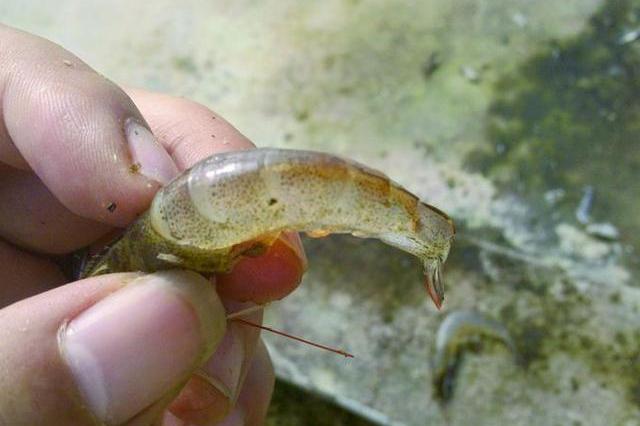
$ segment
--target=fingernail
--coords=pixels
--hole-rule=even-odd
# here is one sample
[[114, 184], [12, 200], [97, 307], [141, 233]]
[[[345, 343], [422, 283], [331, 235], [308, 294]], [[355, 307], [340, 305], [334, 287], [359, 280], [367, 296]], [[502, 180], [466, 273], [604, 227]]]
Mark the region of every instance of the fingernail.
[[301, 259], [303, 270], [306, 270], [308, 266], [308, 260], [300, 237], [297, 232], [285, 232], [281, 234], [280, 239], [295, 252], [300, 259]]
[[132, 170], [137, 171], [148, 178], [156, 181], [163, 185], [167, 183], [178, 174], [178, 169], [173, 160], [161, 144], [159, 144], [150, 130], [135, 119], [131, 118], [125, 121], [125, 133], [133, 163]]
[[[228, 396], [230, 406], [234, 405], [237, 399], [252, 358], [255, 347], [254, 343], [259, 338], [260, 330], [256, 328], [246, 326], [238, 322], [230, 321], [227, 326], [226, 334], [218, 346], [215, 353], [200, 369], [210, 378], [210, 382], [216, 386], [220, 392]], [[236, 312], [256, 305], [252, 303], [245, 303], [230, 301], [224, 301], [226, 311]], [[243, 318], [256, 323], [261, 323], [263, 314], [261, 310], [244, 315]]]
[[191, 378], [188, 383], [171, 403], [171, 411], [175, 414], [187, 424], [192, 425], [208, 425], [221, 420], [228, 414], [232, 406], [228, 389], [207, 374], [201, 371], [197, 371]]
[[216, 425], [219, 426], [243, 426], [245, 423], [245, 416], [243, 411], [240, 407], [236, 406], [228, 416], [221, 422]]
[[184, 421], [178, 417], [177, 417], [167, 410], [163, 415], [162, 420], [162, 426], [188, 426], [188, 424]]
[[202, 367], [211, 384], [215, 386], [221, 394], [227, 397], [230, 407], [236, 399], [242, 378], [242, 370], [246, 356], [243, 332], [240, 328], [239, 324], [231, 322], [227, 326], [227, 331], [216, 351], [212, 358]]
[[66, 362], [87, 406], [98, 419], [107, 424], [120, 424], [131, 418], [183, 382], [194, 369], [210, 355], [222, 337], [226, 326], [225, 310], [208, 280], [195, 273], [183, 271], [165, 271], [141, 277], [84, 311], [60, 330], [59, 345], [62, 356]]

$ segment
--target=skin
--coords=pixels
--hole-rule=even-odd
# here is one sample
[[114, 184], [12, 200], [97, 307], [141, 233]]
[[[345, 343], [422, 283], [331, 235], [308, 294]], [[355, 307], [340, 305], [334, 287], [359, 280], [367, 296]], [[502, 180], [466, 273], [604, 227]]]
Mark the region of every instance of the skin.
[[[122, 131], [122, 121], [130, 117], [147, 126], [170, 156], [179, 171], [212, 154], [229, 150], [251, 149], [254, 145], [215, 112], [191, 101], [136, 89], [122, 89], [98, 74], [72, 54], [46, 40], [0, 25], [0, 207], [0, 264], [6, 265], [0, 280], [0, 407], [18, 407], [37, 396], [37, 404], [28, 410], [0, 411], [0, 424], [95, 425], [95, 418], [88, 412], [68, 369], [61, 363], [56, 346], [57, 333], [62, 324], [126, 285], [136, 277], [129, 274], [106, 275], [79, 282], [68, 282], [54, 259], [60, 259], [85, 246], [99, 245], [133, 221], [136, 216], [147, 209], [160, 184], [141, 173], [131, 173], [132, 163]], [[256, 329], [234, 327], [245, 349], [243, 358], [223, 360], [239, 365], [218, 365], [222, 368], [241, 368], [240, 388], [233, 401], [223, 398], [197, 376], [190, 376], [185, 383], [175, 383], [170, 392], [124, 424], [215, 424], [231, 412], [242, 410], [245, 425], [263, 424], [275, 379], [270, 361]], [[229, 311], [243, 307], [234, 301], [268, 302], [284, 297], [299, 284], [306, 260], [296, 235], [286, 235], [260, 257], [243, 259], [233, 271], [217, 278], [218, 293]], [[214, 352], [204, 364], [221, 358]], [[261, 314], [249, 318], [260, 323]], [[106, 208], [113, 202], [118, 207], [113, 210]], [[49, 387], [56, 392], [42, 392]]]

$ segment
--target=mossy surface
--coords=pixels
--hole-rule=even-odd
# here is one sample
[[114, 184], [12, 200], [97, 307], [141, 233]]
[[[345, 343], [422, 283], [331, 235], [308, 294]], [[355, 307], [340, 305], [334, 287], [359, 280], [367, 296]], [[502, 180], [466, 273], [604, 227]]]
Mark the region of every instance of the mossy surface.
[[[639, 266], [638, 255], [640, 248], [640, 181], [640, 41], [633, 35], [640, 27], [640, 1], [617, 0], [606, 3], [590, 20], [586, 29], [575, 37], [550, 41], [514, 71], [500, 77], [494, 86], [495, 97], [488, 110], [487, 133], [489, 144], [470, 155], [468, 163], [499, 183], [502, 189], [527, 197], [543, 216], [559, 218], [575, 222], [574, 215], [586, 187], [593, 187], [594, 195], [590, 219], [595, 222], [612, 222], [620, 228], [622, 241], [630, 245], [628, 260]], [[564, 196], [550, 207], [545, 204], [544, 195], [550, 191], [560, 191]]]
[[322, 397], [286, 382], [279, 380], [275, 384], [274, 392], [268, 415], [267, 426], [295, 426], [304, 425], [327, 426], [374, 426], [355, 414], [342, 408]]

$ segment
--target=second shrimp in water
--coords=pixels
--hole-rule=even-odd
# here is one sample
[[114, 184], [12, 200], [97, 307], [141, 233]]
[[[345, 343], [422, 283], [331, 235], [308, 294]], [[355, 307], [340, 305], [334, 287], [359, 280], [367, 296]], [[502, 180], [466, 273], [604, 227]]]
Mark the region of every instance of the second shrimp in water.
[[207, 274], [229, 271], [240, 257], [260, 254], [284, 231], [302, 231], [318, 236], [334, 233], [350, 233], [357, 237], [378, 239], [420, 258], [424, 268], [426, 289], [438, 308], [445, 297], [441, 269], [448, 255], [455, 231], [452, 220], [441, 211], [425, 203], [381, 173], [349, 160], [318, 152], [266, 148], [218, 154], [203, 160], [176, 178], [157, 193], [149, 210], [134, 223], [104, 254], [93, 261], [85, 272], [86, 276], [125, 271], [153, 271], [180, 267]]

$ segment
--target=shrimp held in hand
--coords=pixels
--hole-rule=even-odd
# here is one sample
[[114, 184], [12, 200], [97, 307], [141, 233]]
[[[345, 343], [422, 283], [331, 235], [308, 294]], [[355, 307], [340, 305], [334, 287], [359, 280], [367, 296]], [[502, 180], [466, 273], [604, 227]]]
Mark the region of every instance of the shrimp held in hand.
[[424, 266], [426, 288], [438, 309], [443, 301], [444, 291], [441, 268], [448, 255], [455, 231], [452, 220], [441, 211], [422, 202], [415, 196], [380, 173], [352, 161], [319, 152], [267, 148], [218, 154], [202, 161], [180, 175], [157, 193], [149, 210], [134, 223], [103, 255], [92, 262], [84, 273], [89, 276], [122, 271], [153, 271], [178, 267], [208, 273], [229, 271], [240, 257], [261, 254], [284, 231], [304, 231], [316, 237], [334, 233], [350, 233], [357, 237], [376, 238], [418, 257]]

